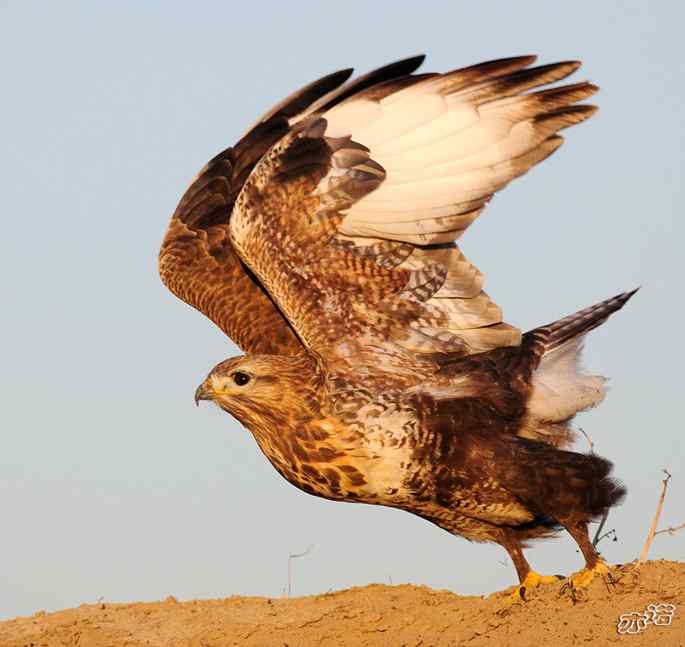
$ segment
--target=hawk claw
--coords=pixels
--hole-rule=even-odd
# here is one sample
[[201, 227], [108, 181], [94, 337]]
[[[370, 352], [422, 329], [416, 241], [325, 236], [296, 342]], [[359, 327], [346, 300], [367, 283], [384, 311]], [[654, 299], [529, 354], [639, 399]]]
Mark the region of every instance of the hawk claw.
[[564, 579], [564, 576], [560, 575], [553, 575], [551, 576], [541, 575], [536, 572], [531, 570], [520, 584], [513, 589], [515, 590], [511, 593], [510, 597], [513, 602], [526, 601], [526, 593], [530, 590], [536, 588], [541, 584], [554, 583]]
[[567, 593], [572, 597], [574, 601], [580, 599], [585, 594], [591, 583], [598, 575], [602, 577], [604, 581], [610, 584], [614, 583], [615, 581], [606, 563], [602, 560], [598, 560], [594, 567], [590, 568], [585, 568], [569, 578], [562, 586], [559, 592], [560, 596]]

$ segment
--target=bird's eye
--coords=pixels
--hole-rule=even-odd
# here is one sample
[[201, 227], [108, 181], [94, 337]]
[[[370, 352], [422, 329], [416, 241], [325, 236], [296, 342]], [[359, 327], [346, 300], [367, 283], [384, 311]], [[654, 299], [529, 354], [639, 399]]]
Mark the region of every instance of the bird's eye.
[[241, 386], [246, 385], [250, 380], [250, 376], [243, 372], [238, 371], [238, 372], [233, 373], [232, 377], [236, 385]]

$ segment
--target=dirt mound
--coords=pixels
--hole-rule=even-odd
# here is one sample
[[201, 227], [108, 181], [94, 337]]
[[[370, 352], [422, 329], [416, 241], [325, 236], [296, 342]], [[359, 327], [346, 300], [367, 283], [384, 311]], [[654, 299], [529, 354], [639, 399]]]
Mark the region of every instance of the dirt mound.
[[[559, 595], [559, 584], [547, 585], [529, 593], [527, 603], [510, 604], [508, 592], [499, 592], [486, 597], [465, 597], [424, 587], [372, 585], [327, 594], [293, 599], [248, 598], [235, 596], [220, 600], [195, 601], [180, 603], [173, 598], [153, 603], [83, 605], [78, 608], [47, 614], [40, 612], [29, 618], [18, 618], [0, 624], [1, 647], [47, 647], [69, 645], [84, 647], [200, 647], [249, 646], [308, 647], [378, 646], [397, 647], [461, 646], [478, 647], [488, 645], [520, 647], [551, 645], [561, 647], [586, 643], [599, 646], [628, 640], [631, 646], [685, 647], [685, 563], [654, 560], [635, 572], [630, 564], [612, 570], [616, 582], [610, 585], [597, 578], [583, 600]], [[671, 605], [656, 610], [661, 614], [657, 622], [645, 624], [642, 614], [649, 604]], [[623, 621], [622, 634], [616, 629], [621, 614], [637, 613]]]

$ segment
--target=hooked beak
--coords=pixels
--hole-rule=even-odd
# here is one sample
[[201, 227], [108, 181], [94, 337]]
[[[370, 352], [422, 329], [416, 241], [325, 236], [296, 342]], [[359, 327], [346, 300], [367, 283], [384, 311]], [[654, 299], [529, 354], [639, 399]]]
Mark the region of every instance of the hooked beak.
[[200, 400], [212, 400], [212, 394], [209, 388], [207, 386], [205, 381], [195, 391], [194, 399], [197, 407], [199, 404]]

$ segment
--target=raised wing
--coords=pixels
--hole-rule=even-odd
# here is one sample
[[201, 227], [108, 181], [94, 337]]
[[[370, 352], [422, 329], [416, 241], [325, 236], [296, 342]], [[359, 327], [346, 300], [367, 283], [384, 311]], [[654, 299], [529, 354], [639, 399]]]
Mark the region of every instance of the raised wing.
[[597, 88], [587, 82], [528, 93], [530, 89], [566, 78], [580, 65], [572, 61], [528, 69], [534, 57], [522, 57], [486, 63], [442, 75], [415, 77], [373, 87], [327, 109], [322, 116], [305, 116], [261, 159], [238, 197], [229, 229], [240, 258], [254, 271], [306, 346], [328, 360], [354, 357], [357, 365], [365, 352], [369, 362], [412, 363], [417, 353], [475, 353], [520, 343], [520, 332], [503, 322], [501, 311], [482, 290], [483, 276], [463, 256], [455, 243], [496, 191], [556, 150], [563, 140], [555, 133], [592, 115], [595, 107], [573, 104], [592, 95]]
[[237, 196], [255, 165], [271, 146], [290, 131], [290, 122], [305, 111], [309, 114], [328, 109], [347, 98], [370, 87], [409, 75], [421, 64], [423, 57], [419, 56], [385, 66], [345, 84], [353, 70], [342, 70], [315, 81], [288, 97], [259, 119], [234, 147], [225, 150], [210, 161], [200, 172], [182, 198], [171, 220], [160, 250], [159, 261], [160, 276], [169, 289], [180, 298], [210, 318], [245, 351], [287, 354], [302, 352], [301, 343], [266, 291], [235, 254], [228, 233], [229, 218]]

